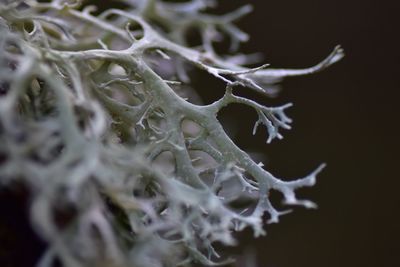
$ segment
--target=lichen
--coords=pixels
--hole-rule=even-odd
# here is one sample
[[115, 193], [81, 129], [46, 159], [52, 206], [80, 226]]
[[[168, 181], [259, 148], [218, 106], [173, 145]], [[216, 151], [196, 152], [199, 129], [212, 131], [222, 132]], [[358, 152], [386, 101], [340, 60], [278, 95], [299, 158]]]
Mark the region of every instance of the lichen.
[[[310, 74], [320, 71], [341, 59], [344, 51], [338, 46], [322, 63], [308, 69], [273, 69], [265, 65], [253, 68], [244, 67], [255, 58], [238, 52], [239, 44], [249, 38], [233, 23], [252, 10], [249, 4], [223, 16], [204, 13], [218, 1], [196, 0], [179, 3], [154, 0], [123, 0], [107, 4], [111, 7], [96, 12], [96, 6], [61, 0], [44, 1], [20, 0], [0, 3], [0, 120], [1, 186], [9, 186], [16, 182], [25, 184], [31, 191], [30, 217], [33, 227], [49, 246], [37, 266], [50, 267], [57, 260], [64, 266], [190, 266], [194, 263], [208, 266], [227, 263], [232, 259], [220, 259], [212, 245], [218, 242], [227, 245], [235, 245], [233, 233], [251, 226], [256, 237], [265, 234], [263, 216], [269, 215], [268, 223], [278, 222], [280, 216], [291, 210], [276, 210], [268, 198], [272, 189], [282, 193], [284, 204], [315, 208], [313, 201], [296, 199], [296, 188], [315, 185], [316, 175], [323, 169], [324, 163], [304, 178], [289, 181], [277, 178], [237, 146], [226, 133], [217, 117], [220, 110], [229, 104], [236, 103], [252, 107], [258, 116], [253, 133], [261, 126], [266, 126], [268, 143], [282, 137], [281, 129], [290, 129], [291, 119], [284, 114], [290, 104], [274, 107], [268, 107], [233, 93], [240, 86], [267, 96], [275, 92], [275, 84], [285, 77]], [[191, 88], [190, 75], [192, 67], [205, 71], [226, 84], [225, 95], [211, 104], [203, 105], [191, 100], [196, 91], [208, 88]], [[219, 55], [213, 45], [227, 37], [230, 43], [230, 55]], [[201, 45], [189, 46], [188, 34], [196, 30], [201, 36]], [[247, 207], [238, 207], [235, 202], [246, 199]], [[123, 8], [112, 7], [123, 2]]]

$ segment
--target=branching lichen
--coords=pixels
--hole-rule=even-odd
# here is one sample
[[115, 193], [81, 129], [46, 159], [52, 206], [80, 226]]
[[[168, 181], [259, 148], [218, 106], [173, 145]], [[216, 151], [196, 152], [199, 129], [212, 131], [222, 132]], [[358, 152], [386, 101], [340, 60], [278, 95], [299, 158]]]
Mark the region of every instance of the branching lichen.
[[[264, 65], [254, 68], [244, 67], [255, 58], [237, 53], [238, 45], [249, 38], [232, 23], [252, 10], [250, 6], [245, 6], [231, 13], [219, 16], [206, 14], [204, 10], [215, 5], [217, 1], [195, 0], [182, 3], [172, 3], [155, 0], [123, 0], [125, 9], [111, 8], [95, 13], [95, 6], [61, 0], [46, 1], [20, 0], [0, 4], [0, 136], [2, 161], [0, 171], [2, 187], [18, 181], [28, 186], [32, 196], [31, 218], [34, 228], [48, 244], [48, 249], [37, 266], [50, 267], [57, 258], [65, 266], [190, 266], [193, 262], [205, 265], [223, 264], [213, 247], [214, 243], [235, 244], [232, 233], [251, 226], [255, 236], [264, 235], [263, 214], [269, 214], [268, 223], [278, 222], [280, 216], [290, 210], [277, 211], [270, 202], [269, 195], [272, 189], [282, 193], [285, 204], [314, 208], [314, 202], [296, 199], [295, 189], [314, 185], [316, 176], [325, 165], [320, 166], [306, 177], [291, 181], [285, 181], [274, 176], [233, 143], [217, 118], [219, 111], [228, 104], [237, 103], [251, 107], [258, 115], [253, 134], [261, 124], [267, 128], [267, 142], [282, 138], [281, 129], [290, 129], [291, 120], [284, 114], [290, 103], [279, 107], [268, 107], [233, 93], [238, 85], [266, 95], [273, 93], [274, 84], [286, 77], [315, 73], [340, 60], [344, 53], [339, 46], [321, 63], [306, 69], [271, 69]], [[190, 86], [188, 64], [205, 71], [226, 83], [225, 96], [209, 105], [199, 105], [184, 97], [195, 92]], [[229, 38], [234, 56], [218, 55], [213, 44], [225, 37]], [[194, 30], [201, 34], [201, 46], [193, 47], [188, 46], [187, 33]], [[234, 204], [242, 198], [252, 202], [244, 209]]]

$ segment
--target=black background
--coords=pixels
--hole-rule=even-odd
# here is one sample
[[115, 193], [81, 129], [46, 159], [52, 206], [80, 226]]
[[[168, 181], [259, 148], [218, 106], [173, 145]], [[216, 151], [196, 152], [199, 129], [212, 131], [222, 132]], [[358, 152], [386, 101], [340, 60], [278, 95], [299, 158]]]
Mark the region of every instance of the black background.
[[[221, 0], [220, 6], [227, 11], [249, 2], [255, 6], [254, 11], [239, 23], [242, 29], [250, 34], [251, 40], [242, 49], [246, 52], [263, 52], [266, 61], [274, 67], [305, 67], [313, 65], [326, 56], [336, 44], [341, 44], [347, 55], [342, 61], [324, 72], [311, 76], [287, 79], [283, 84], [283, 90], [276, 99], [270, 99], [247, 93], [243, 87], [237, 92], [256, 98], [265, 105], [273, 105], [294, 102], [289, 114], [294, 120], [294, 129], [285, 133], [285, 140], [274, 142], [270, 145], [265, 144], [266, 134], [262, 129], [253, 137], [250, 130], [256, 118], [251, 110], [236, 106], [227, 109], [223, 116], [226, 126], [236, 130], [230, 131], [239, 145], [248, 151], [263, 152], [265, 159], [266, 168], [278, 176], [292, 179], [305, 175], [322, 162], [327, 162], [328, 166], [320, 176], [316, 187], [299, 191], [300, 196], [310, 198], [319, 204], [319, 210], [295, 209], [294, 213], [284, 216], [279, 224], [266, 226], [267, 236], [253, 240], [250, 230], [239, 236], [240, 246], [233, 251], [240, 256], [250, 247], [256, 251], [258, 266], [267, 267], [370, 267], [400, 266], [398, 255], [399, 245], [398, 225], [400, 176], [397, 171], [399, 144], [398, 107], [400, 83], [400, 47], [397, 39], [400, 24], [396, 19], [400, 9], [394, 1], [358, 0], [338, 1], [316, 0], [279, 0], [235, 1]], [[14, 244], [18, 240], [24, 240], [24, 246], [18, 249], [20, 266], [30, 266], [39, 254], [43, 244], [34, 238], [25, 221], [23, 225], [19, 225], [26, 216], [22, 211], [25, 204], [23, 191], [18, 194], [6, 192], [1, 194], [1, 220], [15, 240], [2, 241]], [[218, 82], [201, 84], [199, 75], [197, 81], [206, 102], [223, 94], [223, 88]]]
[[[257, 252], [258, 266], [277, 267], [400, 266], [398, 225], [400, 176], [398, 172], [399, 160], [399, 120], [400, 58], [398, 37], [400, 24], [397, 19], [400, 9], [393, 1], [356, 0], [344, 1], [308, 0], [296, 1], [290, 0], [268, 1], [250, 1], [254, 7], [253, 13], [239, 23], [242, 29], [250, 34], [251, 39], [244, 47], [245, 52], [262, 52], [265, 56], [265, 61], [275, 67], [300, 67], [311, 66], [326, 56], [336, 44], [341, 44], [347, 56], [340, 62], [324, 72], [311, 76], [287, 79], [283, 84], [283, 90], [275, 100], [257, 97], [263, 104], [274, 104], [295, 103], [288, 113], [294, 120], [293, 130], [285, 133], [285, 138], [270, 145], [265, 144], [266, 132], [261, 130], [253, 138], [251, 131], [253, 114], [251, 110], [244, 111], [240, 108], [232, 108], [233, 116], [228, 120], [231, 128], [236, 129], [235, 138], [241, 147], [251, 151], [262, 151], [267, 157], [266, 168], [281, 177], [296, 178], [306, 174], [321, 162], [327, 162], [328, 166], [320, 176], [317, 185], [310, 189], [300, 190], [300, 195], [318, 202], [319, 210], [296, 209], [294, 213], [284, 216], [279, 224], [267, 226], [268, 236], [253, 240], [250, 232], [241, 236], [241, 247], [234, 251], [240, 256], [249, 245]], [[247, 1], [221, 1], [226, 11], [232, 9]]]

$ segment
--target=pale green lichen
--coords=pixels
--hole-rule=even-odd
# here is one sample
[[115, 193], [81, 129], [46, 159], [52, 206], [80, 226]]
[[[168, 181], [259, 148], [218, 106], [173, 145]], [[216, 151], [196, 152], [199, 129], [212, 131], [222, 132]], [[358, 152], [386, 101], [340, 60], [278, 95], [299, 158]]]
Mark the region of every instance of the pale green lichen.
[[[218, 55], [212, 45], [226, 35], [231, 39], [231, 52], [237, 52], [238, 44], [249, 38], [232, 23], [250, 11], [252, 7], [246, 6], [226, 15], [209, 15], [202, 12], [217, 1], [195, 0], [182, 3], [169, 3], [156, 0], [123, 0], [125, 9], [109, 8], [94, 16], [94, 6], [62, 0], [45, 1], [21, 0], [0, 4], [0, 124], [1, 153], [5, 159], [0, 168], [1, 185], [7, 186], [17, 181], [29, 186], [32, 196], [31, 221], [38, 234], [48, 242], [48, 249], [37, 266], [50, 267], [56, 258], [65, 266], [190, 266], [194, 263], [205, 265], [223, 264], [213, 247], [213, 243], [236, 244], [232, 234], [248, 226], [252, 228], [255, 236], [264, 234], [262, 215], [269, 214], [269, 223], [278, 222], [279, 216], [288, 212], [275, 210], [269, 199], [269, 192], [274, 189], [282, 193], [285, 204], [314, 208], [312, 201], [296, 199], [296, 188], [313, 185], [324, 164], [305, 177], [294, 181], [284, 181], [274, 176], [233, 143], [217, 119], [218, 111], [233, 102], [252, 107], [258, 115], [254, 130], [261, 124], [267, 128], [269, 142], [282, 136], [279, 129], [290, 129], [291, 120], [285, 115], [286, 105], [279, 107], [266, 107], [254, 101], [231, 93], [236, 86], [243, 86], [266, 95], [273, 92], [274, 84], [285, 77], [315, 73], [340, 60], [344, 53], [339, 46], [324, 60], [314, 67], [299, 70], [243, 67], [254, 57], [240, 54], [233, 56]], [[205, 71], [226, 83], [226, 94], [210, 105], [198, 105], [183, 97], [195, 92], [190, 86], [188, 64]], [[200, 47], [188, 47], [187, 32], [196, 29], [201, 35]], [[241, 210], [232, 203], [242, 198], [253, 203]]]

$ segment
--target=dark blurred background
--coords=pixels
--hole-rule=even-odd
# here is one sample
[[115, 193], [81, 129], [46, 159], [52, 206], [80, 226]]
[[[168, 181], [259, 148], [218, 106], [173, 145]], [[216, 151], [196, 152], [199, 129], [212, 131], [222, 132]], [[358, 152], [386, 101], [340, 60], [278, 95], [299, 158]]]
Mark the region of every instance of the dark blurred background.
[[400, 202], [399, 143], [400, 49], [398, 37], [400, 24], [398, 19], [400, 8], [395, 1], [357, 0], [343, 1], [304, 0], [300, 1], [286, 0], [273, 1], [257, 0], [253, 1], [222, 1], [225, 10], [230, 10], [242, 3], [251, 2], [254, 6], [254, 12], [239, 23], [242, 29], [250, 34], [251, 40], [243, 46], [245, 52], [262, 52], [265, 56], [265, 61], [275, 67], [304, 67], [313, 65], [326, 56], [336, 44], [341, 44], [345, 50], [346, 56], [341, 62], [316, 75], [289, 79], [283, 82], [283, 90], [276, 99], [258, 98], [264, 104], [295, 103], [289, 112], [294, 121], [293, 130], [285, 133], [285, 138], [270, 145], [265, 144], [266, 132], [261, 130], [253, 139], [251, 132], [253, 111], [233, 108], [236, 113], [229, 122], [232, 128], [237, 125], [236, 140], [242, 148], [252, 151], [263, 151], [267, 158], [265, 167], [281, 177], [295, 178], [306, 174], [321, 162], [327, 162], [328, 166], [320, 176], [317, 185], [310, 189], [300, 190], [300, 196], [310, 198], [319, 204], [319, 210], [296, 209], [294, 213], [284, 216], [279, 224], [267, 226], [268, 236], [254, 240], [249, 232], [241, 236], [243, 246], [234, 251], [243, 255], [246, 245], [255, 248], [259, 265], [265, 267], [313, 267], [400, 266], [399, 251], [399, 206]]
[[[254, 111], [238, 106], [229, 108], [221, 115], [239, 146], [251, 152], [262, 152], [267, 169], [280, 177], [293, 179], [307, 174], [322, 162], [327, 162], [328, 166], [320, 176], [317, 185], [312, 188], [299, 190], [299, 195], [313, 200], [319, 204], [319, 210], [295, 209], [294, 213], [282, 217], [279, 224], [267, 226], [267, 236], [254, 240], [249, 230], [238, 236], [241, 245], [232, 251], [240, 257], [250, 248], [254, 248], [259, 267], [383, 267], [400, 266], [398, 225], [400, 176], [397, 171], [399, 164], [399, 142], [398, 107], [400, 84], [400, 57], [398, 36], [400, 23], [396, 20], [400, 10], [395, 1], [359, 0], [338, 1], [308, 0], [297, 1], [291, 0], [271, 0], [235, 1], [221, 0], [220, 4], [225, 12], [250, 2], [255, 8], [252, 14], [239, 22], [242, 29], [250, 34], [251, 40], [242, 47], [244, 52], [262, 52], [265, 56], [265, 61], [275, 67], [301, 68], [313, 65], [329, 54], [335, 45], [341, 44], [347, 55], [342, 61], [323, 72], [311, 76], [288, 79], [282, 83], [283, 90], [276, 99], [270, 99], [246, 92], [244, 88], [237, 89], [238, 93], [252, 97], [267, 105], [274, 105], [294, 102], [289, 114], [294, 120], [293, 130], [285, 132], [284, 140], [274, 142], [270, 145], [265, 144], [266, 136], [265, 130], [259, 130], [255, 137], [250, 134], [255, 118]], [[26, 247], [19, 249], [21, 266], [30, 266], [40, 253], [44, 245], [29, 229], [28, 222], [21, 220], [27, 216], [23, 211], [26, 205], [25, 192], [2, 192], [0, 200], [3, 204], [1, 214], [14, 214], [1, 219], [16, 238], [5, 242], [14, 243], [19, 239], [25, 240]], [[201, 93], [206, 102], [224, 93], [220, 83], [212, 83], [207, 75], [207, 85]], [[197, 82], [200, 87], [202, 78], [198, 75]], [[5, 263], [1, 266], [12, 266]]]

